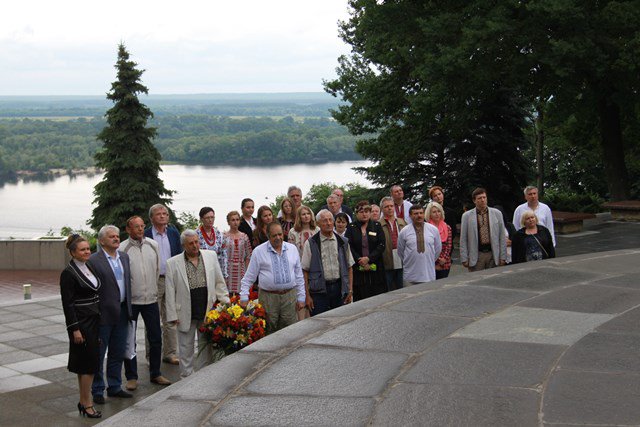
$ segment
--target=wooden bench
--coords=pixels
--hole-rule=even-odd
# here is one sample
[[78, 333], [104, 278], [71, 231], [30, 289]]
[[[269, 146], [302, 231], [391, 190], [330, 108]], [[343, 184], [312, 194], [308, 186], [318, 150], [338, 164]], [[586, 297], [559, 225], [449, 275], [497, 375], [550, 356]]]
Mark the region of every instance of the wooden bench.
[[624, 201], [610, 202], [603, 204], [604, 207], [610, 209], [612, 218], [615, 220], [632, 221], [640, 221], [640, 200], [628, 200]]
[[560, 234], [568, 234], [581, 232], [583, 228], [583, 221], [587, 219], [592, 219], [596, 217], [595, 214], [558, 211], [552, 211], [555, 233]]

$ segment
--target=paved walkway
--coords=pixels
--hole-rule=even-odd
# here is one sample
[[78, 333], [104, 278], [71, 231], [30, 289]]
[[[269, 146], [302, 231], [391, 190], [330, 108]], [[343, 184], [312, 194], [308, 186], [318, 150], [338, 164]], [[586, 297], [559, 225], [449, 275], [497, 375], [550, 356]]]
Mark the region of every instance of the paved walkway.
[[[122, 418], [113, 415], [163, 388], [149, 383], [147, 363], [140, 357], [140, 386], [133, 399], [110, 399], [101, 407], [105, 418], [118, 425], [193, 425], [207, 420], [212, 424], [339, 424], [333, 413], [346, 414], [345, 423], [404, 424], [492, 424], [517, 423], [513, 413], [538, 420], [541, 393], [548, 397], [544, 407], [545, 422], [565, 423], [586, 421], [579, 414], [588, 414], [596, 424], [608, 423], [602, 414], [616, 410], [615, 424], [640, 424], [640, 394], [637, 388], [640, 340], [637, 326], [640, 319], [639, 251], [630, 251], [583, 259], [559, 258], [543, 265], [528, 264], [471, 275], [457, 268], [452, 278], [419, 289], [411, 288], [341, 309], [335, 313], [300, 323], [252, 346], [254, 351], [244, 351], [207, 369], [207, 375], [196, 375], [156, 394]], [[0, 272], [0, 425], [83, 425], [91, 422], [79, 417], [74, 409], [78, 400], [76, 378], [66, 370], [68, 341], [57, 289], [58, 272], [46, 272], [38, 277], [22, 272]], [[580, 235], [558, 237], [558, 255], [563, 256], [625, 248], [640, 248], [640, 224], [609, 222], [595, 225]], [[575, 400], [574, 413], [566, 415], [566, 405], [552, 406], [553, 396], [568, 396]], [[319, 371], [335, 347], [342, 363]], [[34, 300], [22, 302], [22, 280], [31, 282]], [[163, 363], [163, 375], [174, 381], [179, 380], [177, 367]], [[141, 328], [138, 334], [138, 354], [145, 354]], [[417, 327], [399, 331], [397, 325], [418, 321]], [[317, 408], [303, 415], [292, 409], [300, 406]], [[241, 408], [250, 408], [242, 419], [236, 418]], [[217, 405], [223, 397], [228, 404]]]

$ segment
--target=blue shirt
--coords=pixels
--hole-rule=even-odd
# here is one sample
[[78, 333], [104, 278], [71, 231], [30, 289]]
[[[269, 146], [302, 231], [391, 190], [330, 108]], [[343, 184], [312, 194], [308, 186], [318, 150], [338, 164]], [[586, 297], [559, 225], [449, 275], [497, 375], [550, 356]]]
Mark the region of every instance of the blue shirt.
[[117, 282], [120, 292], [120, 303], [124, 302], [126, 297], [125, 288], [124, 273], [124, 269], [122, 263], [120, 259], [119, 251], [116, 251], [116, 255], [115, 258], [111, 256], [105, 251], [105, 255], [113, 272]]
[[160, 258], [160, 262], [159, 275], [166, 275], [166, 263], [169, 258], [171, 258], [171, 248], [169, 239], [167, 231], [169, 230], [166, 228], [164, 233], [160, 233], [154, 228], [156, 227], [151, 227], [152, 234], [153, 240], [157, 242], [159, 247]]

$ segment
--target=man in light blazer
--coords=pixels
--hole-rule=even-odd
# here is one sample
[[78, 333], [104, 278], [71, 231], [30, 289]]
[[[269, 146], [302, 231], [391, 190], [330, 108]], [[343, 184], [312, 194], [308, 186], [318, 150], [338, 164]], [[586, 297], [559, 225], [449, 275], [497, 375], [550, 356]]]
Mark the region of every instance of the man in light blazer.
[[496, 209], [488, 207], [488, 200], [485, 188], [477, 188], [471, 193], [475, 208], [464, 213], [461, 220], [460, 253], [462, 265], [472, 272], [506, 264], [506, 241], [503, 218], [501, 212]]
[[[166, 302], [167, 322], [177, 325], [180, 370], [182, 378], [192, 374], [194, 369], [200, 369], [211, 359], [210, 348], [202, 345], [206, 342], [204, 334], [199, 332], [199, 328], [203, 323], [207, 312], [216, 300], [222, 303], [229, 303], [228, 291], [215, 251], [200, 250], [198, 234], [193, 230], [185, 230], [180, 237], [184, 251], [168, 260], [167, 265], [165, 282], [166, 288]], [[198, 335], [198, 341], [202, 348], [199, 352], [194, 365], [194, 346], [196, 331]]]
[[107, 393], [108, 397], [131, 398], [131, 394], [123, 390], [121, 375], [128, 336], [129, 321], [132, 317], [130, 272], [129, 258], [127, 254], [118, 250], [120, 244], [119, 229], [112, 225], [106, 225], [99, 230], [98, 238], [101, 249], [90, 257], [89, 263], [94, 269], [102, 284], [99, 290], [100, 323], [99, 334], [101, 341], [99, 367], [94, 377], [92, 387], [93, 401], [100, 404], [105, 403], [104, 395], [105, 383], [103, 375], [103, 361], [108, 348], [107, 361]]

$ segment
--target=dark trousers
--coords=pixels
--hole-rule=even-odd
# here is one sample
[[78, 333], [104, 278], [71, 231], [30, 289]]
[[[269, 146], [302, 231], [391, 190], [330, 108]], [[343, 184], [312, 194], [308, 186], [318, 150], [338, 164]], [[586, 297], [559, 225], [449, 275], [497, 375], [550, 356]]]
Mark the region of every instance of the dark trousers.
[[113, 325], [100, 325], [99, 332], [99, 336], [101, 341], [100, 346], [99, 365], [94, 377], [92, 385], [92, 394], [102, 396], [104, 393], [105, 385], [103, 368], [105, 355], [107, 355], [107, 394], [112, 395], [119, 392], [122, 384], [121, 373], [128, 334], [129, 322], [126, 303], [122, 303], [120, 309], [120, 317], [117, 324]]
[[[132, 304], [133, 320], [137, 321], [140, 313], [145, 326], [147, 341], [149, 346], [146, 350], [149, 358], [149, 363], [150, 379], [158, 377], [162, 374], [160, 370], [162, 353], [162, 333], [160, 323], [160, 315], [158, 303], [157, 302], [150, 304], [142, 305]], [[125, 376], [127, 380], [138, 379], [137, 364], [137, 357], [133, 357], [132, 359], [124, 358]]]
[[385, 270], [385, 273], [387, 288], [388, 291], [392, 291], [397, 289], [401, 289], [403, 286], [403, 269], [391, 269], [389, 270]]
[[446, 270], [435, 270], [436, 276], [436, 280], [445, 278], [449, 276], [450, 270], [448, 269]]
[[341, 280], [337, 280], [332, 282], [326, 282], [326, 293], [311, 293], [311, 297], [313, 301], [314, 307], [311, 313], [312, 316], [325, 312], [343, 305], [342, 286]]

